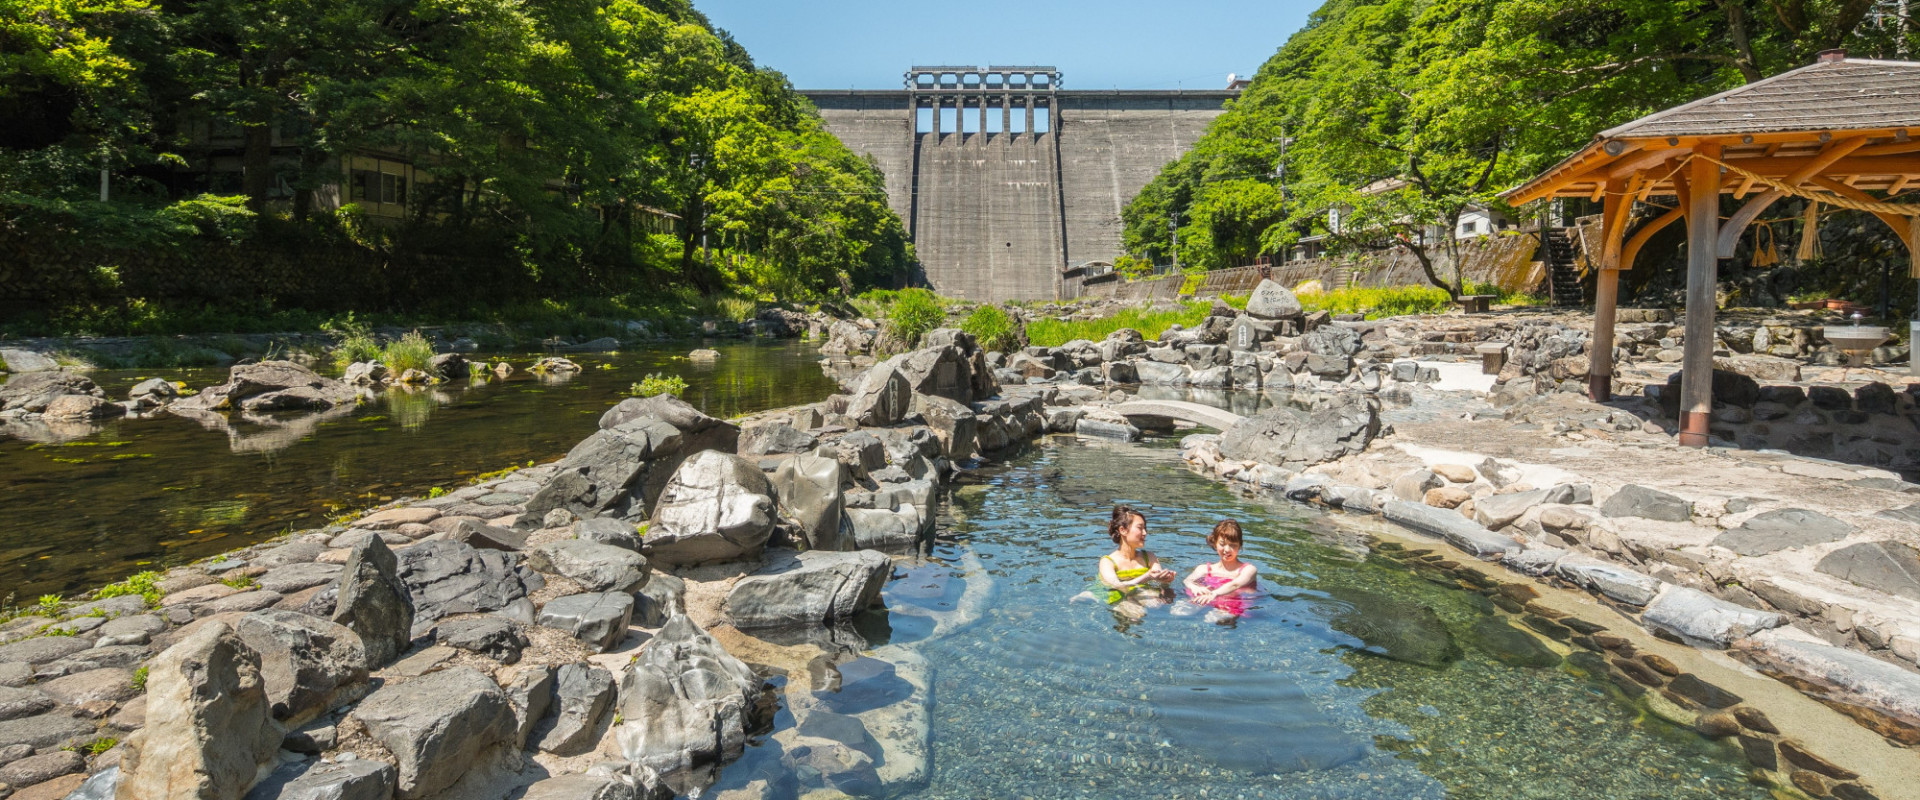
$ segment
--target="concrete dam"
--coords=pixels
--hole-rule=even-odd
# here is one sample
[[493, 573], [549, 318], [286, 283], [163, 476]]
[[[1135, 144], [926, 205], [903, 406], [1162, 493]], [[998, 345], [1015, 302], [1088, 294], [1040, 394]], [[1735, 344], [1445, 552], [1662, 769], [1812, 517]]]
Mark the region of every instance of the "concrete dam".
[[916, 280], [945, 295], [983, 301], [1066, 299], [1075, 296], [1087, 266], [1109, 263], [1121, 253], [1121, 210], [1162, 167], [1187, 151], [1238, 91], [1064, 90], [1058, 70], [1051, 67], [911, 67], [900, 90], [803, 90], [819, 109], [829, 131], [855, 151], [871, 156], [885, 173], [890, 207], [906, 223], [923, 271]]

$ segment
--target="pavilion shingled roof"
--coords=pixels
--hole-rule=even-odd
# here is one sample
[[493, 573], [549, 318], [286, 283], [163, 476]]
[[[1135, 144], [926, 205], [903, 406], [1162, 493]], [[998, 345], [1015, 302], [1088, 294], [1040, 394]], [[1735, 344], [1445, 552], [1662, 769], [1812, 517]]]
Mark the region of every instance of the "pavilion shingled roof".
[[1599, 140], [1801, 131], [1869, 129], [1909, 126], [1920, 122], [1920, 63], [1855, 59], [1816, 63], [1648, 116], [1597, 134]]

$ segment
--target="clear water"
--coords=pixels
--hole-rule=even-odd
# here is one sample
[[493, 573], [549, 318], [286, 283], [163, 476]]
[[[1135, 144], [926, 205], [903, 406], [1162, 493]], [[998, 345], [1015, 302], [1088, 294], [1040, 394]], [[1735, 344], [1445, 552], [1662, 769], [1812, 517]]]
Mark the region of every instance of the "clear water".
[[[1769, 792], [1746, 781], [1747, 765], [1736, 750], [1640, 713], [1611, 688], [1569, 667], [1511, 667], [1491, 657], [1471, 633], [1476, 624], [1505, 624], [1480, 595], [1428, 581], [1341, 533], [1316, 511], [1242, 496], [1183, 467], [1166, 441], [1156, 446], [1099, 446], [1057, 438], [957, 489], [946, 506], [933, 558], [887, 586], [895, 644], [913, 648], [933, 666], [931, 779], [910, 797], [1181, 798], [1767, 798]], [[1228, 626], [1162, 606], [1136, 619], [1099, 603], [1071, 602], [1111, 547], [1103, 522], [1118, 501], [1148, 510], [1148, 549], [1182, 573], [1214, 557], [1204, 535], [1220, 517], [1235, 517], [1247, 530], [1244, 558], [1259, 565], [1265, 598], [1245, 617]], [[910, 606], [941, 612], [957, 604], [967, 549], [992, 581], [991, 602], [977, 623], [941, 638], [927, 638]], [[1392, 623], [1424, 620], [1427, 649], [1394, 644]], [[1432, 666], [1386, 657], [1381, 652], [1437, 663]]]
[[[328, 516], [441, 487], [456, 488], [477, 474], [559, 457], [594, 430], [599, 416], [647, 373], [680, 374], [690, 385], [683, 398], [714, 416], [725, 417], [819, 400], [837, 389], [819, 367], [816, 346], [800, 342], [708, 343], [723, 354], [711, 363], [684, 359], [692, 343], [660, 345], [620, 353], [570, 355], [585, 371], [547, 379], [524, 371], [539, 354], [497, 355], [519, 371], [505, 380], [459, 381], [424, 391], [391, 390], [362, 407], [246, 420], [234, 415], [212, 429], [190, 419], [168, 416], [52, 430], [0, 429], [0, 600], [28, 603], [39, 594], [87, 589], [134, 572], [227, 551], [286, 531], [323, 526]], [[224, 382], [225, 369], [95, 372], [90, 376], [117, 400], [144, 377], [165, 377], [197, 388]]]

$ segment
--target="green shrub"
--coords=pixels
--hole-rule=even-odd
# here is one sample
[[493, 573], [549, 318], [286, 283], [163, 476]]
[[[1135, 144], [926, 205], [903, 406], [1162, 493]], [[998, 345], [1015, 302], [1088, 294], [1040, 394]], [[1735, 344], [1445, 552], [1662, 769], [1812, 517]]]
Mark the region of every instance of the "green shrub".
[[120, 596], [135, 595], [141, 596], [150, 607], [157, 606], [163, 593], [157, 585], [162, 577], [161, 573], [153, 571], [144, 571], [131, 576], [122, 582], [110, 584], [100, 589], [93, 598], [97, 600]]
[[332, 350], [332, 358], [336, 367], [342, 369], [351, 364], [364, 361], [379, 360], [384, 354], [368, 323], [356, 319], [354, 314], [350, 312], [342, 318], [326, 320], [320, 328], [334, 337], [336, 342]]
[[1001, 307], [990, 305], [980, 305], [961, 323], [961, 329], [975, 337], [981, 347], [987, 350], [1010, 353], [1020, 346], [1012, 318]]
[[148, 681], [149, 669], [147, 666], [142, 666], [135, 670], [131, 681], [133, 688], [137, 691], [144, 692]]
[[888, 311], [887, 323], [889, 334], [910, 348], [917, 345], [924, 334], [940, 326], [945, 321], [945, 314], [939, 299], [930, 291], [923, 289], [906, 289], [899, 292], [898, 298]]
[[401, 374], [410, 369], [427, 371], [435, 354], [431, 342], [417, 330], [409, 332], [387, 346], [381, 355], [381, 359], [387, 368], [396, 375]]
[[689, 387], [686, 381], [678, 375], [664, 375], [657, 373], [645, 375], [642, 381], [631, 386], [630, 393], [638, 397], [648, 397], [664, 394], [679, 396]]
[[1138, 331], [1149, 340], [1155, 339], [1174, 324], [1190, 327], [1200, 324], [1206, 317], [1211, 307], [1211, 301], [1195, 301], [1173, 310], [1155, 311], [1145, 306], [1125, 309], [1113, 316], [1101, 319], [1069, 322], [1052, 319], [1038, 319], [1027, 324], [1026, 331], [1029, 343], [1036, 346], [1055, 347], [1076, 339], [1100, 341], [1115, 331], [1125, 328], [1131, 328]]
[[1324, 310], [1334, 314], [1362, 314], [1369, 319], [1418, 314], [1443, 314], [1453, 306], [1452, 299], [1446, 290], [1431, 286], [1406, 285], [1389, 287], [1351, 287], [1335, 291], [1297, 296], [1308, 313]]
[[63, 599], [58, 595], [51, 594], [39, 596], [37, 603], [40, 613], [50, 616], [58, 617], [63, 606]]

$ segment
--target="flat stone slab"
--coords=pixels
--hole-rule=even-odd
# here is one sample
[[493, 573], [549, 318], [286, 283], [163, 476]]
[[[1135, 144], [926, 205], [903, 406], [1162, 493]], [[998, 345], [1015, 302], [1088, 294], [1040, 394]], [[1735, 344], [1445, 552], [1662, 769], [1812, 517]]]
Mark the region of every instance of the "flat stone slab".
[[1680, 586], [1669, 586], [1642, 611], [1641, 621], [1648, 626], [1664, 630], [1696, 642], [1706, 642], [1723, 649], [1734, 641], [1761, 631], [1782, 626], [1787, 620], [1781, 614], [1747, 608], [1715, 598], [1697, 590]]
[[1920, 600], [1920, 552], [1909, 546], [1897, 542], [1881, 541], [1850, 545], [1827, 555], [1816, 566], [1817, 571], [1866, 587], [1909, 599]]
[[1881, 517], [1914, 524], [1920, 524], [1920, 503], [1899, 508], [1883, 510], [1876, 515]]
[[1634, 517], [1675, 522], [1690, 522], [1692, 514], [1692, 503], [1672, 494], [1637, 485], [1629, 484], [1620, 489], [1601, 506], [1602, 513], [1608, 517]]
[[1406, 501], [1395, 500], [1386, 503], [1383, 512], [1388, 520], [1416, 530], [1443, 538], [1453, 545], [1483, 559], [1494, 559], [1523, 548], [1512, 538], [1493, 532], [1463, 516], [1459, 512]]
[[1717, 536], [1712, 543], [1745, 556], [1765, 555], [1783, 550], [1839, 541], [1855, 531], [1852, 525], [1817, 512], [1803, 509], [1778, 509], [1760, 514], [1748, 520], [1740, 526]]
[[630, 624], [635, 603], [632, 595], [626, 592], [608, 592], [570, 595], [553, 599], [541, 608], [537, 620], [540, 625], [568, 632], [578, 640], [600, 652], [605, 652], [624, 637]]
[[0, 372], [8, 371], [18, 373], [59, 370], [59, 366], [56, 360], [41, 353], [20, 349], [0, 349], [0, 362], [5, 365], [0, 368]]
[[1617, 601], [1631, 605], [1643, 606], [1651, 602], [1660, 591], [1662, 583], [1658, 580], [1623, 567], [1581, 556], [1571, 556], [1562, 560], [1555, 569], [1564, 578], [1591, 590], [1597, 591]]
[[1862, 653], [1808, 640], [1810, 636], [1790, 628], [1758, 632], [1735, 646], [1764, 666], [1802, 678], [1824, 688], [1825, 698], [1871, 709], [1911, 725], [1920, 725], [1920, 674]]
[[1219, 408], [1185, 401], [1167, 400], [1132, 400], [1111, 406], [1110, 410], [1123, 416], [1159, 416], [1182, 420], [1224, 431], [1243, 420], [1241, 416]]

